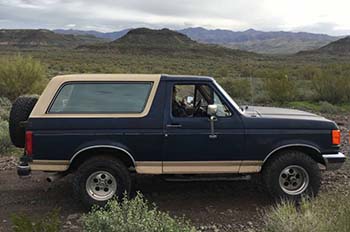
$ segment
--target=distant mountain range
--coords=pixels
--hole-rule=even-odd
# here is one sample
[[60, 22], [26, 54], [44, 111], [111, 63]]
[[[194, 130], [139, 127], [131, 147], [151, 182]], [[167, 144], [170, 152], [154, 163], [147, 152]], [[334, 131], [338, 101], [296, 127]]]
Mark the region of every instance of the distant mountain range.
[[110, 41], [115, 40], [125, 35], [131, 29], [126, 29], [119, 31], [111, 32], [107, 32], [105, 33], [92, 30], [88, 31], [78, 30], [69, 29], [67, 30], [61, 29], [57, 29], [52, 31], [59, 34], [63, 34], [70, 35], [68, 34], [75, 35], [91, 35], [96, 37], [105, 39], [110, 40]]
[[[93, 49], [109, 49], [118, 50], [118, 52], [128, 52], [133, 53], [141, 51], [171, 53], [186, 49], [190, 52], [213, 52], [219, 54], [236, 54], [246, 55], [250, 52], [276, 54], [288, 54], [292, 53], [303, 54], [313, 54], [350, 55], [350, 37], [340, 38], [322, 34], [283, 32], [262, 32], [251, 29], [243, 32], [236, 32], [225, 30], [209, 30], [202, 28], [189, 28], [178, 31], [173, 31], [168, 29], [156, 30], [144, 28], [128, 29], [116, 32], [106, 33], [94, 31], [60, 30], [51, 31], [46, 29], [28, 30], [17, 29], [13, 30], [0, 29], [0, 48], [4, 46], [27, 47], [55, 47], [66, 48]], [[223, 47], [229, 47], [231, 50]]]
[[0, 46], [5, 46], [28, 47], [74, 47], [83, 44], [102, 42], [106, 40], [98, 38], [94, 36], [82, 34], [82, 35], [63, 34], [59, 34], [49, 30], [44, 29], [32, 30], [26, 30], [17, 29], [13, 30], [1, 29], [0, 32]]
[[[329, 43], [339, 39], [341, 37], [335, 37], [323, 34], [317, 34], [302, 32], [294, 33], [296, 32], [286, 32], [282, 31], [274, 32], [265, 32], [252, 29], [244, 31], [234, 31], [217, 29], [215, 30], [210, 30], [199, 27], [194, 28], [188, 28], [177, 31], [186, 35], [197, 42], [215, 44], [221, 45], [226, 47], [259, 53], [276, 54], [292, 54], [304, 50], [311, 50], [319, 48]], [[126, 29], [119, 31], [106, 33], [95, 31], [67, 30], [63, 30], [55, 30], [56, 33], [79, 35], [92, 35], [101, 38], [112, 40], [118, 39], [126, 34], [131, 29]]]

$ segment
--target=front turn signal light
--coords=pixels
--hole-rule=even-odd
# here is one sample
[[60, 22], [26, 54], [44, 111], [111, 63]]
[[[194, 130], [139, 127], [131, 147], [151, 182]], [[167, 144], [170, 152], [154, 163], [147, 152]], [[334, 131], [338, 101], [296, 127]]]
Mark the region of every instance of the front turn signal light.
[[332, 144], [335, 145], [340, 145], [341, 141], [341, 137], [340, 130], [332, 130]]

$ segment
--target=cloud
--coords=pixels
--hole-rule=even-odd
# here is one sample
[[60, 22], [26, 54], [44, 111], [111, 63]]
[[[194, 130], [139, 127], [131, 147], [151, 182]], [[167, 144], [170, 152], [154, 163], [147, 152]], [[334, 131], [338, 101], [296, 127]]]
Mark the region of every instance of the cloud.
[[47, 28], [51, 29], [62, 28], [72, 28], [90, 30], [110, 31], [133, 27], [133, 28], [142, 26], [156, 28], [167, 27], [177, 29], [192, 26], [200, 26], [210, 28], [219, 28], [237, 30], [244, 30], [250, 28], [262, 30], [308, 30], [316, 32], [336, 34], [343, 33], [350, 33], [350, 15], [347, 11], [350, 7], [350, 3], [346, 0], [319, 1], [315, 0], [235, 0], [174, 0], [170, 1], [156, 0], [98, 0], [0, 0], [0, 28]]

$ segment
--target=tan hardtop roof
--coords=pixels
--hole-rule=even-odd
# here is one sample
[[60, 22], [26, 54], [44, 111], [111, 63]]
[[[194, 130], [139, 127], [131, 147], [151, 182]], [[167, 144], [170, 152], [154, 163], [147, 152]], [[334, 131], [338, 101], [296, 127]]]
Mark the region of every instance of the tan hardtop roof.
[[102, 80], [112, 80], [110, 81], [117, 80], [128, 80], [132, 81], [139, 80], [153, 80], [157, 79], [159, 80], [161, 76], [161, 74], [71, 74], [67, 75], [62, 75], [56, 76], [52, 78], [52, 81], [62, 82], [71, 81], [77, 81], [92, 80], [90, 81], [97, 80], [95, 81]]

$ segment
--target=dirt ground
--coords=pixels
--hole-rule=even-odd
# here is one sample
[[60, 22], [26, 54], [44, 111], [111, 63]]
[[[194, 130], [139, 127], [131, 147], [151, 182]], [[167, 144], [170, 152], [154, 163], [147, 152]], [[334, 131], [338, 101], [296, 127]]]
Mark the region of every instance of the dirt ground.
[[[264, 211], [269, 209], [274, 204], [262, 185], [253, 181], [209, 182], [168, 182], [158, 177], [140, 177], [136, 179], [135, 190], [142, 192], [149, 201], [155, 203], [162, 211], [168, 211], [172, 215], [180, 216], [184, 215], [191, 220], [200, 231], [248, 231], [259, 230], [263, 224]], [[40, 217], [55, 208], [59, 208], [63, 225], [62, 231], [81, 231], [79, 217], [85, 212], [79, 202], [75, 202], [72, 197], [71, 175], [49, 184], [45, 179], [47, 175], [41, 172], [33, 173], [31, 178], [21, 179], [17, 176], [15, 169], [8, 163], [14, 163], [13, 158], [3, 157], [0, 161], [0, 231], [11, 231], [10, 215], [14, 213], [24, 213], [33, 217]], [[342, 169], [335, 172], [323, 172], [323, 184], [320, 193], [328, 191], [341, 193], [345, 191], [350, 192], [350, 162], [346, 162]], [[350, 119], [346, 116], [337, 116], [334, 120], [339, 124], [342, 131], [343, 138], [342, 151], [349, 155], [348, 133], [350, 128]]]

